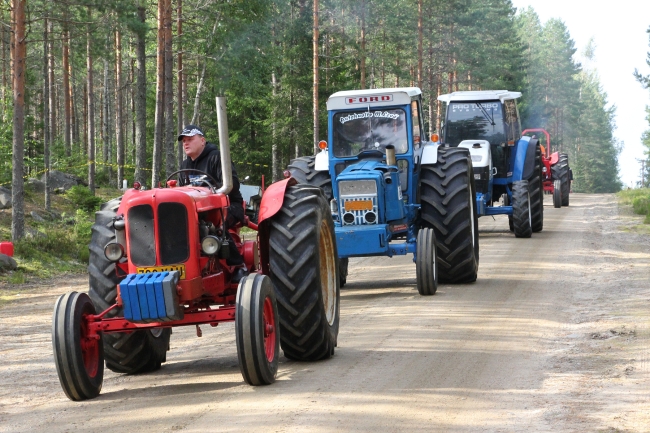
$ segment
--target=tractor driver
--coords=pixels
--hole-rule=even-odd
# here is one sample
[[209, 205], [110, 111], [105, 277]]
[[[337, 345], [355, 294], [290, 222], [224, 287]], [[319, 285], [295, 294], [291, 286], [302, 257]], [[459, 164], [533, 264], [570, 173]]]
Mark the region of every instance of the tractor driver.
[[[220, 187], [223, 182], [222, 175], [220, 149], [214, 144], [207, 142], [203, 130], [197, 126], [189, 124], [185, 126], [179, 135], [178, 140], [182, 145], [187, 158], [181, 164], [181, 169], [194, 169], [202, 171], [210, 175], [220, 184], [215, 187]], [[230, 253], [226, 261], [229, 266], [237, 267], [232, 278], [232, 282], [238, 283], [248, 272], [243, 258], [227, 230], [239, 222], [244, 223], [244, 216], [243, 198], [240, 192], [240, 185], [234, 164], [232, 164], [232, 188], [228, 195], [230, 204], [227, 210], [226, 227], [226, 234], [228, 238]], [[179, 179], [181, 185], [187, 184], [194, 178], [200, 177], [201, 173], [182, 173]]]

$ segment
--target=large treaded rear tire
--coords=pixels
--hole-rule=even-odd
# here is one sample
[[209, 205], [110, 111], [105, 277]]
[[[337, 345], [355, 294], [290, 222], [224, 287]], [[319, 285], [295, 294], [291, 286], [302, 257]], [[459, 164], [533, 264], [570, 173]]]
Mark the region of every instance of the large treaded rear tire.
[[[128, 333], [108, 333], [103, 335], [104, 354], [107, 368], [115, 372], [132, 374], [157, 370], [166, 359], [166, 353], [169, 347], [171, 329], [147, 330]], [[104, 254], [104, 248], [107, 243], [115, 241], [115, 233], [112, 226], [121, 198], [117, 198], [105, 203], [95, 215], [95, 223], [92, 227], [92, 235], [89, 247], [90, 253], [88, 270], [89, 274], [89, 295], [98, 312], [103, 311], [115, 303], [117, 292], [117, 284], [123, 279], [117, 276], [115, 263], [109, 261]], [[122, 309], [114, 309], [108, 315], [112, 316], [122, 316]]]
[[467, 149], [438, 147], [438, 163], [421, 166], [421, 178], [420, 182], [421, 226], [434, 229], [438, 259], [438, 280], [442, 283], [463, 283], [474, 282], [477, 277], [479, 258], [478, 219], [476, 208], [475, 187], [470, 155]]
[[517, 238], [530, 238], [532, 234], [531, 218], [530, 203], [531, 205], [528, 181], [522, 180], [513, 183], [512, 198], [513, 213], [512, 217], [514, 233]]
[[570, 181], [570, 177], [568, 159], [568, 155], [564, 153], [559, 155], [559, 161], [551, 167], [552, 177], [555, 181], [557, 179], [561, 181], [562, 185], [561, 193], [562, 197], [562, 206], [569, 206]]
[[322, 189], [326, 199], [329, 201], [333, 198], [332, 183], [330, 175], [328, 171], [317, 171], [314, 169], [315, 165], [315, 156], [302, 156], [291, 161], [287, 168], [293, 177], [301, 184], [316, 186]]
[[543, 216], [544, 206], [543, 202], [544, 198], [542, 160], [541, 148], [539, 144], [536, 145], [535, 164], [533, 174], [529, 179], [531, 215], [532, 232], [541, 232], [543, 228]]
[[338, 335], [340, 302], [339, 263], [336, 247], [334, 226], [328, 203], [320, 188], [306, 185], [296, 185], [287, 188], [281, 210], [271, 219], [269, 231], [269, 246], [270, 276], [275, 286], [280, 320], [281, 346], [286, 357], [293, 360], [310, 361], [330, 358], [334, 353]]

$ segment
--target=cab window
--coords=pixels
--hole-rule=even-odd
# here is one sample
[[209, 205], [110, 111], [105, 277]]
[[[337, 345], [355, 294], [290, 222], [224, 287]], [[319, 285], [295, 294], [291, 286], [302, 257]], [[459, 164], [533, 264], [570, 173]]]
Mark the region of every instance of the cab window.
[[422, 125], [422, 119], [420, 113], [420, 105], [418, 101], [411, 101], [411, 110], [413, 130], [413, 138], [414, 148], [417, 149], [420, 147], [421, 139], [421, 131], [423, 130]]

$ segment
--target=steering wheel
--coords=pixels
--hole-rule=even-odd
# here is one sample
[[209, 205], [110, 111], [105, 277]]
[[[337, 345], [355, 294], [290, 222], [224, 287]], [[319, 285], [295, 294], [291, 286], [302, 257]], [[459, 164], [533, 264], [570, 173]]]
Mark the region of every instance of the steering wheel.
[[[188, 172], [193, 172], [201, 174], [205, 176], [206, 178], [199, 179], [201, 183], [203, 183], [213, 190], [217, 188], [218, 182], [209, 174], [203, 171], [195, 169], [182, 169], [174, 172], [169, 175], [165, 182], [165, 186], [169, 180], [174, 176], [181, 173]], [[194, 181], [190, 179], [190, 184], [196, 186], [200, 185], [194, 185]]]

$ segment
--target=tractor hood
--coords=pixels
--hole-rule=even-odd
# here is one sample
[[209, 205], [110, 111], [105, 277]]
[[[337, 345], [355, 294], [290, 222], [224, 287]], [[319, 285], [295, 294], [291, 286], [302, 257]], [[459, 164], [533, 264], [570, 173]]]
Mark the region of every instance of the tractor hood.
[[174, 202], [183, 204], [188, 208], [192, 207], [196, 209], [196, 212], [203, 212], [213, 209], [217, 209], [228, 206], [228, 197], [220, 193], [212, 193], [208, 188], [187, 186], [185, 187], [159, 188], [148, 190], [142, 190], [130, 189], [126, 191], [121, 202], [118, 213], [124, 213], [125, 210], [136, 205], [145, 204], [167, 203]]
[[382, 173], [388, 172], [388, 166], [384, 162], [368, 160], [369, 161], [361, 161], [355, 164], [349, 166], [338, 176], [358, 175], [367, 176], [368, 174], [364, 172], [373, 171], [379, 171]]

